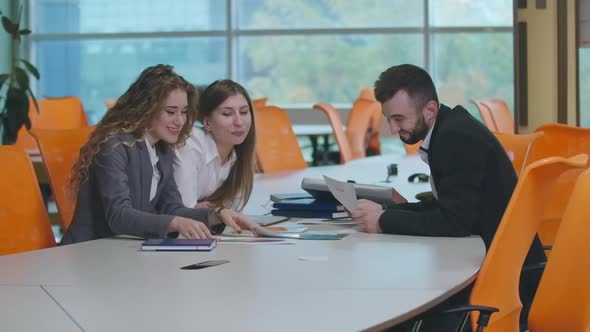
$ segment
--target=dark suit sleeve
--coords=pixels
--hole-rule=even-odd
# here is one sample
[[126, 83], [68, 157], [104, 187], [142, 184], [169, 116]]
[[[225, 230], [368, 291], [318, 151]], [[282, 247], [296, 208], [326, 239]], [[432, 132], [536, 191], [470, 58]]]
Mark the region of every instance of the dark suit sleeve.
[[161, 238], [166, 237], [167, 233], [167, 228], [173, 217], [169, 215], [160, 215], [141, 211], [133, 207], [131, 201], [127, 170], [128, 159], [127, 148], [118, 140], [111, 140], [103, 145], [95, 157], [93, 167], [93, 173], [98, 191], [98, 195], [105, 210], [105, 215], [106, 221], [113, 233], [118, 234], [125, 234], [148, 238], [160, 237]]
[[426, 236], [467, 236], [471, 234], [472, 224], [476, 219], [480, 210], [482, 186], [487, 162], [487, 153], [484, 147], [473, 139], [457, 132], [449, 132], [441, 136], [431, 157], [431, 170], [435, 177], [437, 185], [438, 199], [432, 202], [401, 204], [393, 208], [388, 209], [380, 216], [379, 223], [384, 233]]
[[[211, 227], [208, 218], [212, 209], [206, 208], [202, 208], [198, 209], [185, 207], [173, 176], [169, 176], [163, 188], [158, 202], [156, 206], [158, 210], [162, 213], [189, 218], [198, 221], [200, 221], [206, 224], [214, 234], [218, 234], [224, 231], [225, 225], [222, 224]], [[170, 169], [168, 174], [172, 174], [172, 169]]]

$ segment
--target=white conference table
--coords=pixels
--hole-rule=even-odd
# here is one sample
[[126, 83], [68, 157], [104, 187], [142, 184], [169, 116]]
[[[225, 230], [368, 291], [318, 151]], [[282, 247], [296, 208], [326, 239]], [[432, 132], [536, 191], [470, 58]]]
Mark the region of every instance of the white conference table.
[[[473, 281], [486, 252], [480, 237], [454, 238], [435, 238], [361, 233], [343, 226], [322, 226], [320, 230], [329, 229], [350, 232], [349, 236], [337, 241], [298, 241], [291, 245], [245, 245], [220, 243], [213, 252], [139, 252], [141, 240], [118, 238], [104, 239], [44, 250], [0, 257], [0, 306], [10, 310], [0, 310], [0, 330], [13, 331], [81, 331], [196, 331], [341, 331], [378, 330], [394, 325], [439, 303]], [[328, 166], [287, 173], [257, 175], [253, 195], [246, 209], [246, 213], [261, 213], [270, 193], [297, 191], [302, 177], [326, 174], [342, 179], [354, 177], [359, 182], [384, 177], [388, 157], [378, 157], [350, 163], [344, 166]], [[402, 177], [419, 170], [419, 163], [412, 157], [399, 162], [400, 175], [393, 182], [404, 195], [426, 190], [428, 185], [403, 183]], [[230, 263], [201, 270], [179, 270], [183, 266], [210, 259], [228, 259]]]

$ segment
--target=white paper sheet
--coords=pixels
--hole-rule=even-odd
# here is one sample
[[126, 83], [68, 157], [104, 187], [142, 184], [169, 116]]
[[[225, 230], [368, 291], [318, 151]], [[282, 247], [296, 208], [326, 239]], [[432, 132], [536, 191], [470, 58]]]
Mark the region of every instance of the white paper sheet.
[[330, 191], [339, 202], [350, 212], [356, 210], [356, 205], [357, 199], [355, 189], [352, 183], [339, 181], [324, 175], [324, 179]]

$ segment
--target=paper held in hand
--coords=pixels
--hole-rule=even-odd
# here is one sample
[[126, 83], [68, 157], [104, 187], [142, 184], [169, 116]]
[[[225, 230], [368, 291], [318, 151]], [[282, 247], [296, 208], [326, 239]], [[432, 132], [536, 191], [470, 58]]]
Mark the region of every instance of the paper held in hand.
[[324, 175], [323, 177], [330, 191], [333, 195], [347, 210], [351, 212], [356, 210], [356, 204], [357, 198], [355, 189], [352, 183], [339, 181]]

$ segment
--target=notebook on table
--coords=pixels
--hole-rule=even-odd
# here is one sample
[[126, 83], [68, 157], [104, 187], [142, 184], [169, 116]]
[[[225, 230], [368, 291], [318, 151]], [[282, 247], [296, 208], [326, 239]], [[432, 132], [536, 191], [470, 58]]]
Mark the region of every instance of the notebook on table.
[[270, 229], [261, 227], [257, 227], [256, 230], [257, 235], [261, 237], [282, 238], [296, 239], [303, 240], [339, 240], [347, 236], [349, 234], [338, 233], [314, 232], [292, 233], [285, 232], [279, 231], [274, 231]]
[[144, 251], [210, 251], [217, 246], [217, 242], [215, 239], [152, 239], [146, 241], [142, 243], [141, 250]]
[[343, 211], [342, 206], [338, 201], [334, 200], [318, 200], [313, 198], [311, 199], [305, 199], [293, 200], [277, 202], [273, 203], [272, 207], [278, 209], [291, 210], [309, 210], [320, 211], [341, 212]]
[[290, 218], [286, 216], [264, 215], [247, 215], [248, 218], [254, 222], [262, 226], [266, 226], [271, 225], [285, 221], [289, 219]]
[[306, 199], [313, 198], [309, 193], [303, 192], [301, 193], [279, 193], [271, 194], [270, 196], [270, 200], [274, 202], [288, 201], [291, 200]]
[[331, 219], [348, 218], [348, 213], [340, 211], [340, 212], [331, 211], [313, 210], [308, 210], [294, 209], [290, 210], [280, 209], [274, 209], [270, 212], [275, 216], [280, 216], [298, 218], [312, 218]]

